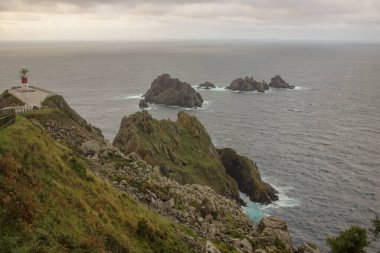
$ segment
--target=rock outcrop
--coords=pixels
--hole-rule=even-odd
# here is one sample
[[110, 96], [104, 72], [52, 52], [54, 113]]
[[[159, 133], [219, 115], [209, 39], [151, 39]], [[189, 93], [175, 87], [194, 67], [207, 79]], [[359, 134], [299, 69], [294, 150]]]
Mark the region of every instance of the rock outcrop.
[[288, 83], [283, 80], [281, 76], [277, 75], [275, 77], [271, 78], [271, 82], [269, 83], [269, 87], [276, 88], [285, 88], [292, 89], [295, 87], [288, 84]]
[[25, 117], [33, 120], [38, 123], [47, 131], [51, 134], [54, 139], [74, 146], [80, 148], [82, 144], [88, 141], [95, 141], [101, 144], [105, 142], [101, 130], [91, 125], [68, 105], [62, 96], [57, 95], [55, 96], [49, 97], [42, 102], [42, 105], [47, 109], [26, 114]]
[[278, 200], [277, 191], [271, 186], [267, 182], [262, 181], [257, 167], [255, 163], [247, 157], [238, 155], [233, 149], [227, 148], [222, 149], [217, 150], [228, 175], [235, 179], [239, 187], [240, 191], [248, 195], [252, 201], [267, 204], [272, 202]]
[[160, 104], [165, 105], [172, 106], [176, 106], [189, 108], [202, 107], [203, 99], [200, 94], [193, 89], [190, 84], [181, 81], [175, 78], [171, 78], [169, 74], [163, 74], [157, 78], [152, 82], [151, 87], [144, 95], [144, 101], [148, 103]]
[[274, 216], [270, 216], [262, 219], [259, 223], [257, 228], [258, 232], [261, 237], [262, 243], [267, 240], [274, 242], [278, 248], [282, 248], [288, 251], [289, 252], [294, 252], [293, 247], [293, 246], [290, 235], [285, 222]]
[[229, 86], [225, 88], [234, 91], [253, 91], [264, 92], [269, 89], [268, 85], [264, 82], [266, 81], [260, 82], [259, 82], [253, 79], [253, 77], [249, 78], [250, 77], [245, 77], [244, 79], [240, 78], [236, 79], [231, 82], [230, 86]]
[[178, 119], [175, 123], [169, 120], [155, 120], [148, 112], [144, 111], [123, 118], [121, 124], [119, 131], [112, 144], [117, 147], [125, 154], [135, 152], [150, 164], [159, 166], [163, 174], [183, 184], [187, 183], [205, 185], [209, 186], [220, 194], [240, 201], [237, 183], [226, 173], [223, 165], [209, 135], [204, 127], [195, 117], [183, 112], [178, 113]]
[[141, 99], [139, 103], [139, 107], [142, 108], [148, 108], [149, 106], [149, 105], [145, 100]]
[[216, 87], [213, 83], [206, 81], [206, 82], [199, 84], [197, 88], [200, 89], [207, 89], [216, 88]]
[[5, 107], [18, 106], [22, 106], [26, 104], [24, 103], [12, 95], [7, 91], [4, 91], [0, 96], [0, 109]]

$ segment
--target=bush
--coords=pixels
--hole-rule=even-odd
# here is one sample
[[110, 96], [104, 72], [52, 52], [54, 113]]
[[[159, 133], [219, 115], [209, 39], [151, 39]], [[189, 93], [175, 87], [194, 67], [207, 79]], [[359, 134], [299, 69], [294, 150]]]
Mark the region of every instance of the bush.
[[332, 253], [363, 253], [365, 252], [364, 248], [369, 244], [367, 237], [367, 233], [366, 229], [356, 225], [352, 225], [349, 229], [341, 232], [337, 237], [333, 237], [327, 238], [327, 242], [331, 249]]
[[379, 238], [380, 234], [380, 218], [378, 216], [374, 216], [376, 217], [372, 220], [371, 219], [372, 227], [370, 230], [370, 231], [373, 235], [375, 241], [376, 240]]

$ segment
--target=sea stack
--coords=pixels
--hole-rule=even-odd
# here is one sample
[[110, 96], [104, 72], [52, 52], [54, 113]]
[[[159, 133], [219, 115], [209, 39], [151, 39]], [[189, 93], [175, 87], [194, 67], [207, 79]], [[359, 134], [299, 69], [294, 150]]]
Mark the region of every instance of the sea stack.
[[203, 99], [201, 95], [192, 88], [190, 84], [183, 82], [176, 78], [171, 78], [170, 74], [163, 74], [155, 79], [152, 83], [150, 89], [145, 93], [144, 98], [145, 103], [163, 104], [161, 105], [176, 106], [190, 108], [202, 107]]
[[212, 83], [208, 81], [205, 82], [200, 84], [199, 84], [197, 88], [200, 89], [207, 89], [207, 90], [212, 88], [216, 88], [216, 86]]
[[276, 75], [275, 77], [271, 78], [271, 82], [269, 83], [269, 87], [276, 88], [281, 88], [292, 89], [296, 86], [292, 86], [288, 84], [288, 83], [284, 81], [280, 75]]
[[263, 81], [264, 82], [260, 82], [256, 81], [253, 77], [246, 77], [243, 79], [244, 78], [239, 78], [232, 81], [230, 85], [231, 86], [229, 86], [225, 88], [234, 91], [252, 91], [265, 92], [265, 90], [268, 90], [268, 85]]

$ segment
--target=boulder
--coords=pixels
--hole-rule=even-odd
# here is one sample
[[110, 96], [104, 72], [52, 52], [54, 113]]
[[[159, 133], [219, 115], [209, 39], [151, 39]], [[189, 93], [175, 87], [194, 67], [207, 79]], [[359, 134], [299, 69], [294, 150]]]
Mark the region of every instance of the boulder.
[[220, 253], [220, 251], [216, 248], [212, 242], [208, 241], [206, 241], [205, 249], [205, 253]]
[[169, 74], [163, 74], [154, 80], [151, 85], [151, 88], [145, 93], [144, 98], [145, 102], [149, 103], [160, 104], [171, 106], [176, 106], [189, 108], [202, 107], [203, 99], [200, 94], [193, 89], [190, 84], [181, 81], [175, 78], [171, 78]]
[[212, 83], [207, 81], [201, 84], [199, 84], [197, 88], [202, 89], [207, 89], [216, 88], [216, 86]]
[[252, 201], [261, 203], [268, 204], [274, 201], [278, 200], [277, 191], [271, 186], [267, 183], [262, 180], [258, 169], [255, 163], [247, 157], [238, 155], [236, 151], [230, 148], [226, 148], [222, 149], [217, 149], [220, 158], [225, 168], [228, 175], [235, 179], [238, 185], [240, 191], [248, 195]]
[[85, 156], [93, 156], [100, 150], [100, 146], [98, 142], [94, 140], [90, 140], [83, 143], [80, 148], [82, 152]]
[[279, 240], [283, 245], [289, 252], [294, 252], [292, 243], [290, 235], [285, 222], [278, 218], [274, 216], [270, 216], [262, 219], [260, 221], [257, 228], [258, 232], [261, 236], [266, 236], [273, 237], [273, 241]]
[[147, 102], [143, 99], [141, 99], [139, 103], [139, 107], [142, 108], [148, 108], [149, 106]]
[[321, 253], [321, 251], [315, 244], [309, 243], [305, 243], [300, 247], [298, 249], [298, 253]]
[[271, 82], [269, 83], [269, 87], [276, 88], [291, 88], [293, 87], [294, 89], [294, 86], [291, 86], [283, 80], [281, 76], [277, 75], [275, 77], [271, 78]]

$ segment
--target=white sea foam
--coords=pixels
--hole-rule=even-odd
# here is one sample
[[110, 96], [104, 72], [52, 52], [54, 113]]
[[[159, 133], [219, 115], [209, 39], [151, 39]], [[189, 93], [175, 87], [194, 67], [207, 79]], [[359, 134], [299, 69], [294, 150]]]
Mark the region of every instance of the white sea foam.
[[138, 94], [140, 95], [133, 95], [122, 97], [127, 100], [132, 99], [142, 99], [143, 94]]
[[300, 86], [296, 86], [295, 85], [294, 90], [298, 91], [311, 90], [311, 88], [310, 87]]
[[268, 205], [263, 205], [258, 203], [252, 202], [246, 194], [240, 193], [241, 198], [247, 203], [247, 207], [242, 207], [243, 211], [247, 214], [249, 218], [255, 222], [258, 222], [262, 218], [270, 215], [272, 209], [276, 209], [284, 207], [290, 208], [295, 207], [300, 205], [300, 201], [294, 198], [288, 196], [288, 192], [294, 188], [290, 187], [282, 187], [274, 186], [278, 191], [279, 200], [272, 203]]

